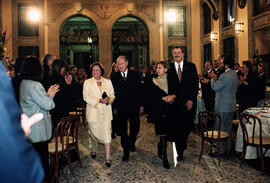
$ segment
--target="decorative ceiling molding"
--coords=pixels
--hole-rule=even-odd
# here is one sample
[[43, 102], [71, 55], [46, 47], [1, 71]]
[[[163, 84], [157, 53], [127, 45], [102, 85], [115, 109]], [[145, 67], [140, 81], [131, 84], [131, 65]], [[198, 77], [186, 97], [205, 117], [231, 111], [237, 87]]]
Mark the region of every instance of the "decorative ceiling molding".
[[119, 10], [124, 8], [124, 6], [122, 5], [117, 5], [101, 4], [84, 4], [84, 7], [89, 10], [93, 12], [99, 17], [102, 19], [109, 19], [113, 14]]

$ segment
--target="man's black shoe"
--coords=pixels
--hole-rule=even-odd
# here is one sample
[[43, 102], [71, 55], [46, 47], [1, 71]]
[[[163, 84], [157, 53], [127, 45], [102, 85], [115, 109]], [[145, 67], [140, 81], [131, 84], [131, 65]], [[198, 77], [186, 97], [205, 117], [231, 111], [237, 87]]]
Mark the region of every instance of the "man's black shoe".
[[135, 144], [134, 146], [132, 146], [130, 147], [130, 151], [135, 152], [136, 150]]
[[183, 159], [183, 153], [179, 153], [181, 154], [178, 154], [177, 159], [177, 161], [182, 161]]
[[129, 160], [129, 156], [123, 156], [122, 158], [122, 162], [128, 162]]

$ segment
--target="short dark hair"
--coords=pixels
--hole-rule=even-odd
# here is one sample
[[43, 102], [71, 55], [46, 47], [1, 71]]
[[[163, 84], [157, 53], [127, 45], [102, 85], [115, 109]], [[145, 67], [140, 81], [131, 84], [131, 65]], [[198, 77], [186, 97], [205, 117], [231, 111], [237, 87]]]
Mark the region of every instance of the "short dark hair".
[[174, 46], [172, 49], [172, 53], [174, 49], [181, 49], [182, 53], [184, 53], [184, 51], [182, 47], [178, 46]]
[[240, 67], [240, 64], [239, 63], [235, 63], [234, 66], [236, 66], [236, 65]]
[[25, 57], [18, 57], [15, 62], [14, 68], [15, 72], [15, 74], [17, 74], [21, 73], [21, 70], [22, 64], [25, 59]]
[[234, 62], [232, 58], [228, 56], [225, 56], [223, 57], [224, 61], [224, 65], [229, 65], [227, 66], [231, 69], [233, 69], [234, 65]]
[[44, 65], [47, 65], [49, 59], [50, 61], [54, 55], [50, 53], [48, 53], [43, 57], [42, 61]]
[[249, 70], [250, 73], [253, 69], [253, 65], [249, 60], [245, 60], [245, 62], [244, 60], [242, 64], [246, 66]]
[[21, 71], [21, 75], [22, 79], [27, 79], [35, 81], [42, 81], [43, 77], [43, 71], [42, 66], [40, 62], [37, 57], [33, 56], [29, 56], [27, 57], [26, 57], [22, 65]]
[[90, 74], [92, 74], [93, 68], [95, 66], [99, 66], [99, 67], [101, 71], [101, 76], [103, 76], [105, 72], [104, 67], [102, 66], [103, 65], [98, 62], [96, 62], [92, 64], [90, 70]]
[[60, 75], [60, 72], [63, 67], [67, 68], [66, 67], [66, 65], [64, 61], [60, 59], [55, 59], [52, 64], [52, 74], [56, 74]]

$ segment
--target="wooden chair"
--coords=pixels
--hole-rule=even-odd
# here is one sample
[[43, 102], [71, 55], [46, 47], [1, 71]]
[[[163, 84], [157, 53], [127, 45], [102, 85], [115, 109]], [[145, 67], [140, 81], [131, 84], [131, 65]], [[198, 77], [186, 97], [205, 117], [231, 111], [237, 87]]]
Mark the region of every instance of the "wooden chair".
[[[56, 129], [55, 130], [54, 137], [51, 141], [48, 146], [50, 162], [50, 165], [54, 164], [55, 171], [55, 175], [57, 182], [59, 181], [59, 177], [60, 155], [67, 157], [68, 164], [70, 165], [70, 160], [69, 156], [65, 155], [69, 152], [68, 147], [69, 141], [69, 137], [71, 130], [71, 128], [70, 117], [63, 117], [58, 124]], [[70, 171], [72, 172], [71, 166], [69, 166]]]
[[69, 152], [68, 153], [67, 155], [70, 156], [70, 150], [75, 149], [78, 159], [79, 162], [81, 167], [82, 167], [81, 158], [80, 160], [79, 145], [79, 129], [80, 117], [78, 116], [70, 116], [71, 128], [71, 133], [69, 137], [68, 147], [67, 147]]
[[[241, 168], [244, 161], [246, 153], [247, 147], [248, 146], [256, 147], [257, 155], [258, 158], [261, 157], [261, 171], [264, 172], [264, 158], [265, 154], [270, 148], [270, 137], [266, 137], [262, 136], [262, 126], [261, 121], [258, 117], [254, 115], [244, 113], [240, 115], [240, 124], [242, 129], [243, 137], [243, 148], [241, 158], [241, 162], [240, 166]], [[252, 130], [251, 132], [247, 130], [247, 125], [252, 125]], [[263, 153], [263, 148], [265, 148], [265, 150]]]
[[[225, 142], [226, 144], [226, 149], [227, 159], [229, 156], [228, 145], [228, 141], [229, 133], [225, 132], [220, 130], [222, 121], [221, 117], [218, 113], [210, 111], [202, 111], [198, 113], [200, 114], [199, 115], [200, 131], [201, 135], [201, 150], [199, 158], [199, 162], [200, 161], [203, 153], [205, 142], [205, 141], [210, 142], [211, 148], [213, 145], [215, 141], [217, 143], [218, 157], [218, 164], [220, 165], [221, 158], [220, 157], [221, 146], [221, 142]], [[212, 147], [210, 151], [212, 154]]]

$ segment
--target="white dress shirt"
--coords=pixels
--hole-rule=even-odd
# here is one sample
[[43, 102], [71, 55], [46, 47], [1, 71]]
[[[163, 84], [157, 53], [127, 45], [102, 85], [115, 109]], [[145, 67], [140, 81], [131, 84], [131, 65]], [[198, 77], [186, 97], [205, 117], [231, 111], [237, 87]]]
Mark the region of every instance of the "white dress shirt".
[[125, 78], [127, 78], [128, 70], [128, 68], [125, 72], [121, 72], [122, 77], [124, 77], [124, 74], [122, 73], [125, 73]]
[[[175, 61], [174, 63], [177, 74], [178, 74], [178, 66], [179, 64]], [[180, 67], [182, 72], [183, 72], [183, 59], [180, 63]]]

